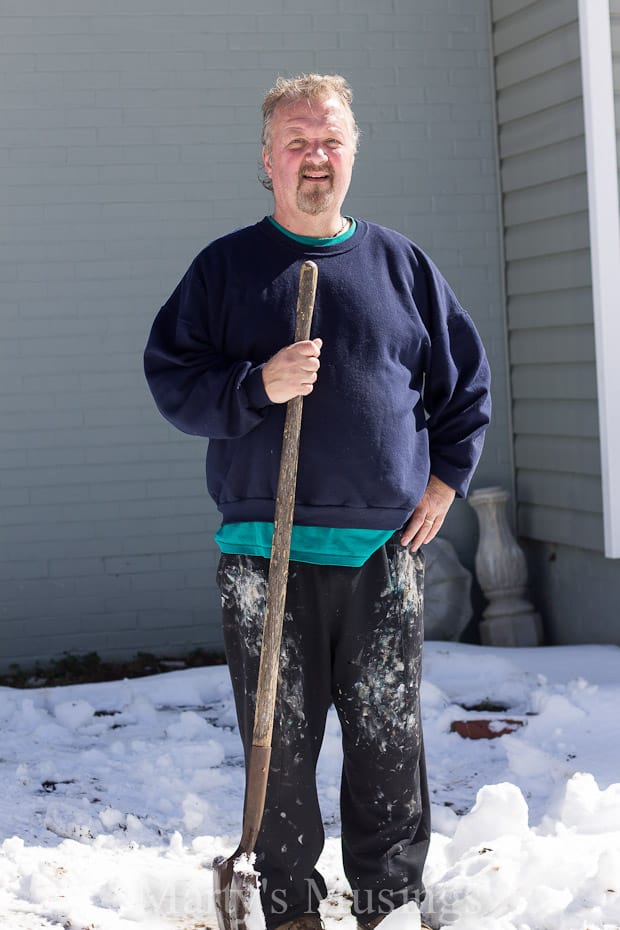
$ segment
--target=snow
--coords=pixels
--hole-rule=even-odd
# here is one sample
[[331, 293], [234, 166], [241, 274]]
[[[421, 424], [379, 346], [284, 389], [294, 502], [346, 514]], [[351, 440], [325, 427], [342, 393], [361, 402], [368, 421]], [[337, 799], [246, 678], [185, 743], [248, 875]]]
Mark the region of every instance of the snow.
[[[216, 855], [230, 856], [241, 837], [244, 770], [227, 668], [212, 667], [173, 672], [142, 679], [23, 691], [0, 687], [0, 930], [198, 930], [215, 927], [211, 864]], [[422, 697], [426, 751], [433, 805], [433, 834], [425, 878], [428, 893], [423, 916], [435, 926], [455, 930], [619, 930], [620, 918], [620, 649], [611, 645], [504, 649], [440, 642], [425, 643]], [[319, 865], [331, 891], [323, 906], [327, 930], [354, 930], [340, 855], [338, 802], [341, 759], [338, 721], [331, 711], [317, 775], [327, 838]], [[486, 719], [496, 735], [503, 716], [524, 725], [494, 739], [466, 740], [449, 728], [455, 720]], [[385, 930], [413, 930], [420, 925], [417, 911], [400, 909], [384, 921]], [[260, 913], [251, 921], [260, 927]]]

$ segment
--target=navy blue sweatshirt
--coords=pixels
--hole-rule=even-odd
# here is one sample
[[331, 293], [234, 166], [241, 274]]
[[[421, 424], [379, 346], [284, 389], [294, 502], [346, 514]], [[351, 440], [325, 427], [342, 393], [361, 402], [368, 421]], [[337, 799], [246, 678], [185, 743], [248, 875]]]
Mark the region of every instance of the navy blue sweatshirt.
[[311, 336], [323, 338], [318, 380], [304, 404], [294, 523], [317, 526], [396, 530], [403, 525], [422, 496], [431, 472], [464, 497], [481, 452], [490, 413], [489, 366], [474, 324], [430, 259], [414, 244], [395, 231], [358, 220], [354, 236], [337, 245], [317, 248], [293, 241], [266, 219], [212, 242], [197, 257], [155, 319], [145, 352], [145, 374], [160, 412], [182, 432], [208, 437], [207, 486], [225, 522], [272, 521], [286, 404], [271, 404], [262, 383], [262, 365], [280, 349], [293, 341], [300, 264], [310, 258], [318, 264], [318, 284]]

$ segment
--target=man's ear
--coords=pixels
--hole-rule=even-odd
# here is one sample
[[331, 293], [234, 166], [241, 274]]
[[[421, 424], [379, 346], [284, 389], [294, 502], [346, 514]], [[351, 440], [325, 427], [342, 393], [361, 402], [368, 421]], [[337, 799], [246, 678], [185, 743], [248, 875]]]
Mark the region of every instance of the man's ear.
[[266, 173], [271, 179], [272, 175], [272, 171], [271, 162], [270, 156], [265, 146], [263, 146], [262, 151], [262, 158]]

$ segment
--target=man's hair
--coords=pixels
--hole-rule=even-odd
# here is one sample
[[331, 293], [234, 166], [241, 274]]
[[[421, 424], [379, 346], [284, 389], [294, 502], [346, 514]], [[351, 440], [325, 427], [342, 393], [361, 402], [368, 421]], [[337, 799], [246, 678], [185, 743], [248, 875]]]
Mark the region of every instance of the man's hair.
[[338, 98], [349, 113], [351, 118], [355, 150], [357, 150], [359, 132], [351, 106], [353, 96], [351, 88], [345, 78], [338, 74], [330, 75], [323, 75], [310, 73], [291, 78], [278, 77], [275, 84], [264, 96], [262, 107], [263, 120], [262, 137], [262, 143], [269, 152], [271, 143], [271, 124], [274, 111], [276, 107], [281, 101], [292, 102], [302, 99], [312, 100], [329, 96], [334, 96]]

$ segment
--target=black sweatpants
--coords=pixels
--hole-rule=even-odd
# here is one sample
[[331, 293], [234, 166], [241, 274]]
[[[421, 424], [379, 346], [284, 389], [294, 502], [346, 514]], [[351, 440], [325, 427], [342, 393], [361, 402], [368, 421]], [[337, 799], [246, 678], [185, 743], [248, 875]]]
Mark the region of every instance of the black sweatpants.
[[[315, 772], [329, 707], [334, 703], [342, 726], [344, 757], [341, 790], [342, 847], [345, 872], [353, 892], [352, 912], [364, 921], [409, 901], [423, 898], [422, 873], [430, 837], [430, 809], [426, 779], [419, 702], [421, 656], [424, 560], [421, 552], [413, 554], [399, 544], [399, 532], [359, 568], [290, 563], [271, 763], [264, 817], [256, 848], [267, 930], [306, 912], [315, 912], [327, 889], [315, 867], [325, 840], [315, 781]], [[222, 601], [225, 645], [247, 762], [251, 744], [269, 560], [260, 557], [222, 554], [217, 571]]]

